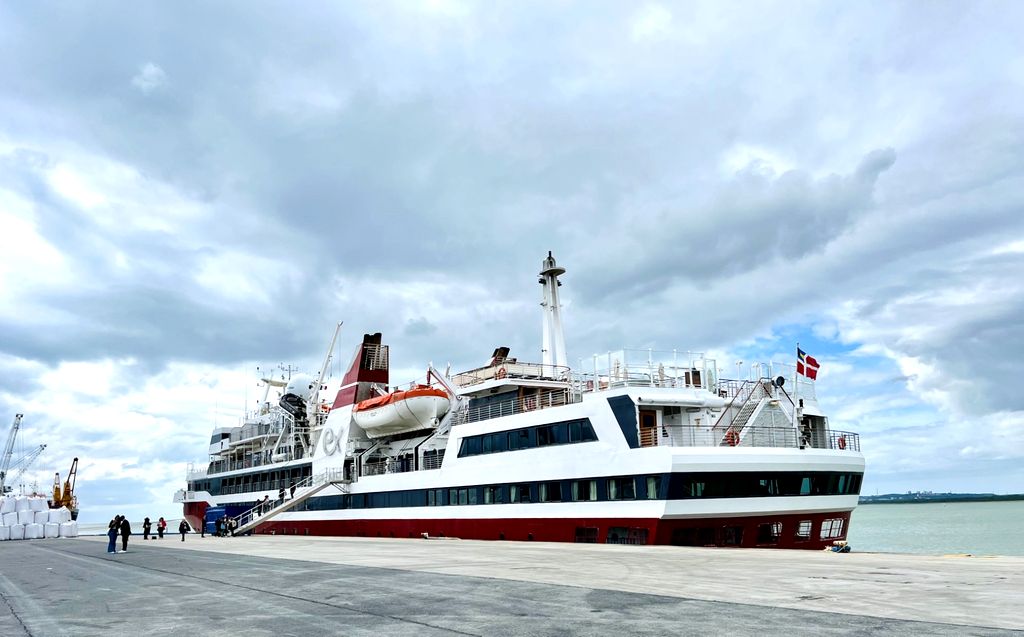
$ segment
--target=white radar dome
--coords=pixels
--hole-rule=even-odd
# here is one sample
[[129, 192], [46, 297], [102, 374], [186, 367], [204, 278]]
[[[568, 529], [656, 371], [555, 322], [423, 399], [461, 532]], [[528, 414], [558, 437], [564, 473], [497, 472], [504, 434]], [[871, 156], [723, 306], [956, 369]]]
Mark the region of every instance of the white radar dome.
[[286, 386], [284, 393], [285, 396], [292, 395], [296, 396], [304, 400], [308, 400], [311, 396], [315, 388], [316, 380], [307, 375], [300, 374], [292, 377]]

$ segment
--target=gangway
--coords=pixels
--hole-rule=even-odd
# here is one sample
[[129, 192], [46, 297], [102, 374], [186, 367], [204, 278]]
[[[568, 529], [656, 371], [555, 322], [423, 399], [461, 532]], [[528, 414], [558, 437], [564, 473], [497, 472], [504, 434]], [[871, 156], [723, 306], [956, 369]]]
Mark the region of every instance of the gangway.
[[325, 471], [305, 479], [295, 485], [295, 496], [282, 502], [274, 501], [270, 508], [261, 503], [233, 518], [236, 523], [235, 535], [242, 535], [252, 530], [276, 516], [293, 508], [318, 493], [331, 486], [335, 486], [343, 493], [347, 492], [350, 481], [343, 479], [343, 469], [339, 468]]

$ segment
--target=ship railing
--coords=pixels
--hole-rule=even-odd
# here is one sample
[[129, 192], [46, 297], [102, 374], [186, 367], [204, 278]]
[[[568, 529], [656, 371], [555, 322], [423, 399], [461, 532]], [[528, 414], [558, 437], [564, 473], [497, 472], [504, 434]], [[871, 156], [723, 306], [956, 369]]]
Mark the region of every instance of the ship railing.
[[350, 481], [345, 478], [343, 468], [324, 469], [324, 471], [307, 477], [294, 484], [293, 488], [285, 489], [283, 498], [261, 502], [234, 518], [239, 529], [256, 521], [262, 517], [269, 517], [305, 499], [311, 494], [330, 484], [345, 485]]
[[443, 463], [444, 455], [444, 450], [438, 450], [434, 451], [428, 451], [423, 454], [422, 465], [422, 470], [433, 470], [440, 469]]
[[714, 429], [720, 432], [734, 428], [740, 430], [747, 422], [736, 422], [739, 417], [750, 417], [762, 399], [771, 395], [773, 388], [769, 379], [763, 378], [756, 381], [751, 380], [741, 381], [723, 381], [720, 385], [720, 394], [725, 393], [730, 399], [727, 403], [725, 408], [715, 423]]
[[716, 360], [705, 358], [702, 352], [674, 350], [634, 349], [622, 349], [601, 354], [596, 354], [590, 359], [580, 359], [577, 371], [573, 376], [575, 388], [580, 392], [599, 391], [618, 387], [631, 386], [716, 389], [717, 384]]
[[252, 441], [271, 436], [278, 435], [282, 428], [281, 422], [273, 423], [248, 423], [232, 431], [229, 438], [229, 442], [233, 444]]
[[563, 389], [551, 391], [544, 391], [529, 395], [466, 408], [456, 415], [452, 425], [470, 423], [571, 404], [578, 401], [576, 395], [568, 390]]
[[859, 434], [851, 432], [829, 430], [827, 438], [829, 448], [844, 451], [851, 451], [860, 452], [861, 448], [859, 438]]
[[413, 465], [411, 457], [394, 460], [385, 460], [362, 463], [362, 467], [361, 476], [369, 476], [409, 472], [413, 471]]
[[741, 436], [737, 431], [735, 438], [723, 438], [722, 431], [707, 427], [684, 425], [665, 425], [660, 428], [659, 434], [655, 442], [657, 446], [684, 447], [746, 447], [769, 448], [813, 448], [822, 447], [839, 451], [859, 452], [861, 448], [858, 433], [831, 430], [821, 443], [802, 440], [796, 428], [790, 425], [783, 427], [755, 426], [747, 427]]
[[258, 467], [301, 459], [305, 456], [302, 447], [296, 447], [294, 448], [284, 448], [284, 458], [269, 459], [268, 453], [260, 452], [248, 455], [243, 458], [236, 459], [222, 460], [211, 462], [208, 469], [208, 474], [218, 474], [238, 470]]
[[181, 488], [180, 490], [176, 491], [173, 497], [173, 503], [182, 503], [198, 501], [199, 497], [198, 492], [194, 491], [189, 491]]
[[530, 380], [565, 381], [569, 380], [571, 371], [568, 366], [551, 365], [513, 361], [506, 361], [495, 365], [471, 370], [457, 374], [451, 379], [453, 384], [459, 387], [466, 387], [492, 380], [508, 378]]

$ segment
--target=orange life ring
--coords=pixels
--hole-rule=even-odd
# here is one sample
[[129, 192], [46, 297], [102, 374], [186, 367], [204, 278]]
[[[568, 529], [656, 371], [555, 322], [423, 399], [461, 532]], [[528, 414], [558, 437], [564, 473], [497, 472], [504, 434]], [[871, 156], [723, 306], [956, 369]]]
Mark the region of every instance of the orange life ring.
[[725, 442], [730, 446], [734, 447], [738, 445], [740, 441], [740, 437], [737, 431], [730, 430], [726, 433], [725, 438]]
[[507, 376], [507, 372], [505, 368], [500, 368], [495, 375], [496, 380], [497, 379], [502, 379], [506, 377]]
[[840, 436], [838, 439], [837, 444], [838, 442], [838, 448], [841, 450], [845, 450], [847, 446], [847, 442], [846, 441], [845, 436]]

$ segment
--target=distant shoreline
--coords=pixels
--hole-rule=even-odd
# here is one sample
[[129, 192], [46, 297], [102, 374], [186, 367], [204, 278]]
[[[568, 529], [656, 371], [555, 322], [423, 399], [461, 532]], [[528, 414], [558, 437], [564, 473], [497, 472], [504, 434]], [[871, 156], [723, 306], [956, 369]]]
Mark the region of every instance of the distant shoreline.
[[1015, 501], [1024, 500], [1024, 494], [999, 495], [995, 494], [926, 494], [916, 493], [914, 494], [890, 494], [874, 496], [862, 496], [859, 500], [859, 505], [872, 504], [908, 504], [931, 503], [980, 502], [1007, 501]]

